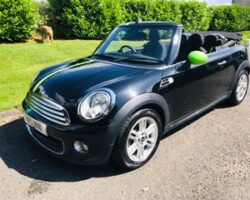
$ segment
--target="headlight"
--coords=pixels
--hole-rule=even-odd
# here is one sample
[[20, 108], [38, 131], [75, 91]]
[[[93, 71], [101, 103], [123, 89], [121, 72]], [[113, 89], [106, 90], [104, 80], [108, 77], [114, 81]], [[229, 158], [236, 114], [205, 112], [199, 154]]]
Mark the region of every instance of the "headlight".
[[114, 106], [115, 102], [115, 95], [113, 91], [109, 89], [104, 88], [90, 93], [85, 96], [81, 101], [78, 107], [78, 114], [82, 120], [89, 122], [94, 122], [99, 120], [103, 118], [108, 115]]

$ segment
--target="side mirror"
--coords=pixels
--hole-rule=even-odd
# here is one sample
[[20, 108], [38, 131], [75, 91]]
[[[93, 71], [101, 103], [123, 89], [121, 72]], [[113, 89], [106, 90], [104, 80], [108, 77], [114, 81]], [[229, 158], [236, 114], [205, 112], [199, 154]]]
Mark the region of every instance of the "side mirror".
[[193, 51], [189, 53], [188, 56], [188, 61], [192, 64], [199, 65], [204, 64], [208, 61], [208, 57], [204, 52], [200, 51]]

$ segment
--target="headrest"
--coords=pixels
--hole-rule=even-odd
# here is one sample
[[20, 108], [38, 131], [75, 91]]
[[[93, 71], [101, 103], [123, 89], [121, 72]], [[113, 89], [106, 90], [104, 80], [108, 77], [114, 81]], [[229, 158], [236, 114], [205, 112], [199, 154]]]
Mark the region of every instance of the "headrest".
[[202, 46], [204, 43], [204, 36], [199, 33], [195, 33], [191, 35], [188, 41], [189, 44], [193, 46], [198, 47]]
[[181, 44], [185, 44], [187, 42], [188, 38], [188, 36], [184, 34], [182, 34], [181, 39]]
[[223, 40], [219, 39], [216, 41], [216, 46], [220, 46], [224, 44], [225, 42]]
[[207, 37], [206, 35], [205, 41], [205, 45], [209, 45], [207, 44], [211, 45], [215, 45], [218, 39], [217, 38], [215, 35], [208, 35]]
[[149, 34], [149, 40], [152, 41], [159, 41], [161, 37], [161, 35], [159, 31], [157, 30], [151, 30]]
[[145, 32], [141, 32], [141, 31], [137, 33], [135, 39], [138, 40], [142, 40], [140, 41], [147, 40], [147, 34]]

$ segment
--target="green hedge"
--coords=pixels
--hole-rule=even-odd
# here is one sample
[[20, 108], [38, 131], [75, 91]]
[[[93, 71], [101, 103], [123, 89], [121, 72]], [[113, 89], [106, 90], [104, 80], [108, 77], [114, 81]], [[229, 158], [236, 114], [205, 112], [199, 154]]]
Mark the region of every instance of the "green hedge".
[[33, 27], [37, 18], [37, 12], [33, 0], [0, 0], [0, 42], [14, 42], [25, 41], [25, 40], [30, 38]]
[[62, 38], [97, 39], [102, 39], [117, 25], [124, 22], [133, 21], [137, 20], [139, 18], [146, 21], [156, 20], [157, 21], [170, 21], [183, 24], [185, 31], [210, 30], [240, 31], [250, 29], [250, 8], [245, 6], [219, 6], [209, 7], [204, 3], [193, 0], [193, 1], [158, 0], [122, 0], [118, 1], [114, 0], [50, 0], [53, 9], [54, 19], [54, 23], [53, 25], [56, 31], [56, 35]]
[[194, 31], [202, 30], [206, 30], [209, 28], [210, 16], [210, 11], [208, 8], [206, 3], [200, 3], [196, 1], [185, 1], [180, 3], [181, 7], [181, 11], [182, 15], [181, 22], [180, 22], [183, 26], [185, 31], [189, 32]]
[[53, 17], [52, 24], [58, 37], [70, 39], [74, 38], [83, 39], [103, 39], [109, 32], [112, 28], [124, 21], [124, 16], [119, 1], [113, 0], [49, 0], [50, 3], [53, 9]]
[[125, 22], [134, 21], [140, 18], [145, 21], [157, 20], [158, 21], [168, 21], [182, 23], [186, 31], [206, 30], [209, 26], [209, 14], [206, 4], [195, 1], [184, 2], [180, 1], [168, 0], [119, 0], [121, 1], [113, 0], [49, 0], [53, 9], [53, 14], [54, 16], [53, 25], [56, 31], [58, 37], [70, 39], [70, 38], [87, 39], [103, 39], [109, 32], [112, 29], [119, 24]]
[[165, 21], [180, 22], [182, 17], [180, 9], [180, 3], [172, 1], [166, 0], [153, 0], [155, 1], [149, 0], [127, 0], [122, 2], [122, 4], [125, 15], [124, 21], [134, 21], [138, 19], [139, 18], [145, 21], [153, 21], [151, 20]]
[[[209, 7], [204, 3], [193, 0], [189, 1], [167, 0], [78, 0], [49, 0], [50, 6], [39, 3], [39, 12], [41, 16], [40, 23], [48, 23], [52, 25], [58, 38], [75, 39], [103, 39], [113, 28], [119, 24], [130, 21], [134, 21], [140, 18], [145, 21], [147, 20], [166, 21], [175, 22], [183, 24], [185, 31], [209, 30], [240, 31], [250, 29], [250, 7], [233, 5], [234, 6], [217, 6]], [[0, 42], [13, 42], [24, 41], [30, 37], [37, 17], [37, 9], [33, 0], [0, 0]]]
[[226, 6], [221, 6], [211, 7], [212, 16], [210, 22], [210, 30], [234, 31], [250, 30], [250, 7], [248, 6], [242, 6], [236, 5], [228, 6], [230, 5]]

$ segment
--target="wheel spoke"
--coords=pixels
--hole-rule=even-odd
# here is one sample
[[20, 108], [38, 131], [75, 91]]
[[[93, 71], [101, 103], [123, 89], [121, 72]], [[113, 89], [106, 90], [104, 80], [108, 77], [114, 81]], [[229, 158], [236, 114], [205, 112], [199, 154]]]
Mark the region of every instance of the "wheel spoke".
[[242, 82], [245, 83], [247, 79], [247, 77], [246, 76], [242, 76]]
[[146, 146], [149, 147], [153, 147], [155, 145], [155, 141], [151, 138], [149, 138], [146, 143]]
[[246, 81], [243, 85], [243, 88], [246, 89], [247, 88], [247, 84]]
[[139, 145], [137, 153], [137, 156], [139, 160], [142, 160], [144, 156], [144, 149], [143, 145]]
[[145, 119], [141, 119], [143, 120], [139, 121], [139, 131], [145, 131], [147, 123], [147, 120]]
[[132, 145], [128, 147], [128, 152], [131, 156], [132, 155], [136, 152], [137, 149], [138, 151], [138, 147], [137, 143], [133, 143]]
[[155, 124], [151, 124], [146, 130], [146, 135], [148, 136], [152, 134], [152, 133], [156, 131], [157, 127]]
[[132, 135], [131, 136], [130, 134], [129, 139], [134, 140], [138, 139], [135, 137], [137, 136]]
[[138, 133], [134, 130], [133, 130], [130, 132], [129, 139], [134, 140], [138, 139], [137, 138]]
[[239, 95], [240, 97], [240, 99], [242, 99], [245, 93], [243, 89], [242, 88]]
[[238, 86], [236, 92], [239, 93], [240, 91], [240, 86]]

